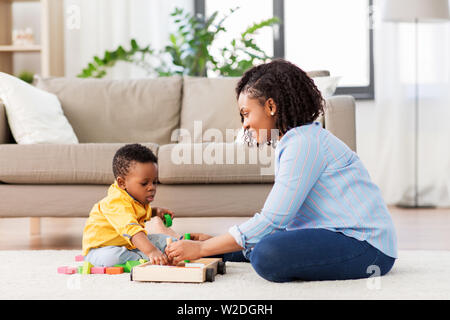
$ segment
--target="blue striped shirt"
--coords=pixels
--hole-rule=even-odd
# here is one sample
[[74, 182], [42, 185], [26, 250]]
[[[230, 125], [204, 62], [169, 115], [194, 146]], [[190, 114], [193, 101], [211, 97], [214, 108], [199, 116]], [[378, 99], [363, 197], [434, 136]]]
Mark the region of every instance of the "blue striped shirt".
[[390, 257], [397, 258], [397, 242], [395, 228], [379, 189], [372, 181], [367, 171], [358, 156], [346, 144], [315, 122], [289, 130], [278, 142], [275, 152], [275, 182], [261, 211], [245, 222], [230, 228], [229, 232], [240, 246], [244, 248], [247, 255], [255, 245], [265, 236], [275, 232], [314, 228], [320, 228], [342, 233], [350, 237], [367, 242]]

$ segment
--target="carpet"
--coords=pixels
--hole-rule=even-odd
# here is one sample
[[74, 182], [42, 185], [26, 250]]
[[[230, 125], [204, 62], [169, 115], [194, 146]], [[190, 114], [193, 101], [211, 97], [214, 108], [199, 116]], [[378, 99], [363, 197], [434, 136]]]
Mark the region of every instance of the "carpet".
[[400, 251], [399, 256], [392, 270], [386, 276], [357, 280], [335, 281], [318, 281], [310, 282], [298, 281], [287, 283], [272, 283], [258, 276], [249, 263], [226, 263], [227, 273], [223, 275], [217, 275], [214, 282], [207, 282], [199, 284], [177, 283], [155, 283], [130, 281], [129, 273], [118, 275], [65, 275], [57, 273], [57, 266], [69, 265], [76, 266], [74, 258], [81, 251], [71, 250], [38, 250], [34, 251], [0, 251], [0, 299], [118, 299], [122, 300], [137, 299], [207, 300], [212, 299], [238, 300], [265, 299], [271, 300], [284, 299], [326, 299], [450, 299], [450, 251]]

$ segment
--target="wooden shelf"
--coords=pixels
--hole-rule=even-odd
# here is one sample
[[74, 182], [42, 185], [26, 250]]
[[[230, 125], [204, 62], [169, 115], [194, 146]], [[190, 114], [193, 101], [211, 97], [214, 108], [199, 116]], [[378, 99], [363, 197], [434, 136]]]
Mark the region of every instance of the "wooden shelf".
[[41, 50], [41, 46], [39, 45], [14, 45], [0, 45], [0, 52], [40, 52]]
[[[55, 76], [64, 76], [64, 1], [60, 0], [0, 0], [0, 45], [0, 72], [14, 74], [14, 53], [23, 52], [35, 52], [40, 54], [40, 69], [39, 73], [44, 77]], [[36, 2], [40, 4], [40, 43], [35, 45], [12, 45], [13, 18], [12, 9], [14, 2]]]
[[12, 2], [10, 3], [15, 2], [38, 2], [41, 0], [0, 0], [0, 2]]

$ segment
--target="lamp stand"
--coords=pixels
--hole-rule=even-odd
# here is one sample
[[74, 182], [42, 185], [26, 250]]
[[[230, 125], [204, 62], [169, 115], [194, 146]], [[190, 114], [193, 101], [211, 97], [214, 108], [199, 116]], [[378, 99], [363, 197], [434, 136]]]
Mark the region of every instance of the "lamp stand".
[[418, 164], [419, 152], [418, 136], [419, 126], [419, 91], [418, 70], [419, 66], [418, 51], [418, 18], [414, 18], [415, 40], [415, 86], [414, 109], [414, 172], [414, 200], [413, 204], [399, 204], [398, 207], [407, 208], [432, 208], [435, 206], [427, 205], [420, 205], [419, 202], [418, 172], [419, 168]]

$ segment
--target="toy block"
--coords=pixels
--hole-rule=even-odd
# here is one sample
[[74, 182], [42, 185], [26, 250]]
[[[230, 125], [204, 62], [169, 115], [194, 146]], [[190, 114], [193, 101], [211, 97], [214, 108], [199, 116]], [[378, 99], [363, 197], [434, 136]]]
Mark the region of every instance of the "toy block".
[[77, 268], [73, 267], [68, 267], [65, 272], [65, 274], [73, 274], [77, 273]]
[[91, 270], [91, 274], [105, 274], [106, 270], [106, 267], [92, 267]]
[[82, 267], [82, 274], [90, 274], [91, 269], [93, 266], [92, 264], [87, 261], [85, 261]]
[[172, 225], [172, 220], [170, 215], [169, 214], [165, 214], [164, 217], [164, 225], [167, 227], [171, 227]]
[[82, 255], [79, 255], [75, 256], [75, 261], [79, 262], [80, 261], [84, 261], [84, 256]]
[[66, 270], [67, 270], [68, 266], [62, 266], [57, 268], [57, 273], [64, 274], [65, 274]]
[[142, 264], [138, 261], [133, 261], [129, 260], [131, 261], [127, 261], [124, 268], [124, 272], [129, 273], [131, 272], [132, 268], [136, 266]]
[[185, 267], [188, 268], [203, 268], [205, 265], [202, 263], [185, 263]]
[[144, 259], [139, 259], [140, 264], [144, 264], [144, 263], [148, 262], [148, 260]]
[[77, 271], [78, 274], [82, 274], [83, 268], [83, 266], [78, 266]]
[[107, 267], [106, 270], [106, 274], [122, 274], [124, 269], [123, 267]]
[[[186, 240], [190, 240], [191, 239], [190, 234], [191, 233], [185, 233], [184, 236], [185, 241]], [[191, 261], [189, 260], [184, 260], [185, 263], [189, 263]]]
[[121, 268], [123, 269], [123, 272], [129, 272], [127, 271], [127, 267], [126, 263], [122, 264], [117, 264], [112, 267]]
[[62, 266], [57, 268], [57, 272], [61, 274], [73, 274], [77, 272], [77, 269], [72, 267], [64, 266]]

